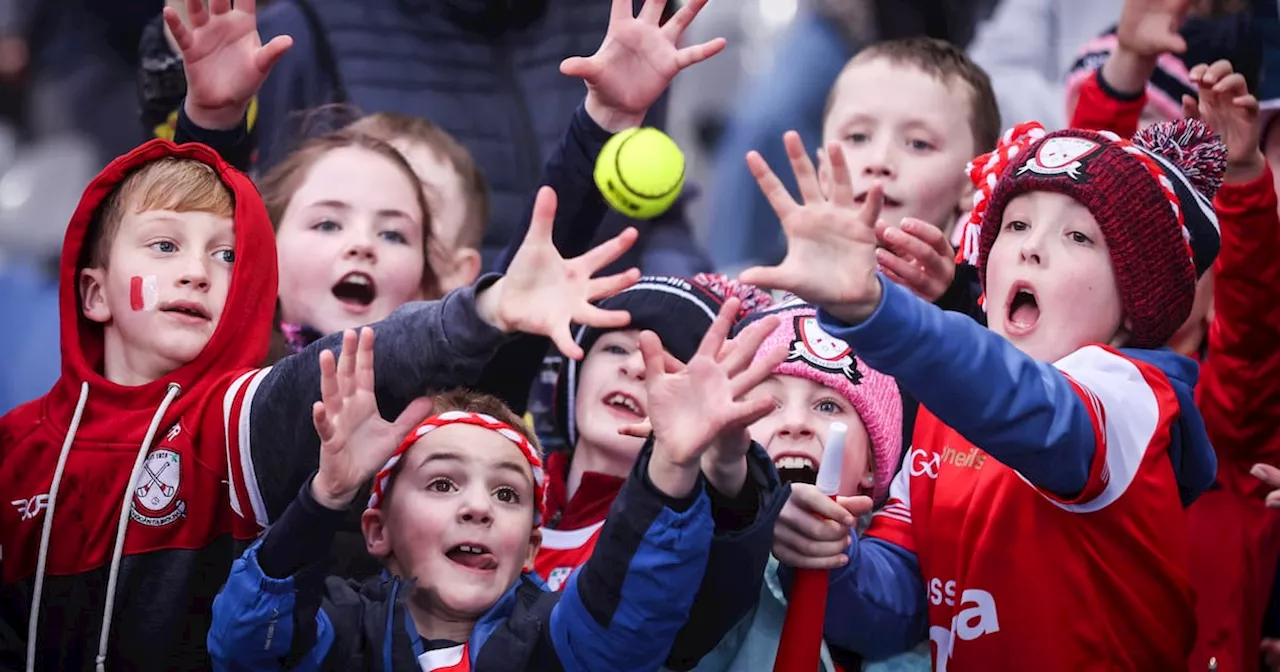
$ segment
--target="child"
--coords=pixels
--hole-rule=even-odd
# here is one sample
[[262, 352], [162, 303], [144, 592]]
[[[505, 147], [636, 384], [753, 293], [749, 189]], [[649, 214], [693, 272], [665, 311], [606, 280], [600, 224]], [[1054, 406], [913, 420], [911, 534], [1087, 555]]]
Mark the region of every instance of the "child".
[[[205, 670], [208, 609], [235, 555], [235, 542], [250, 540], [277, 518], [316, 464], [315, 435], [303, 418], [320, 393], [317, 352], [337, 346], [337, 336], [315, 342], [305, 354], [256, 370], [266, 352], [276, 294], [275, 250], [270, 221], [253, 185], [205, 147], [155, 140], [114, 161], [89, 186], [67, 230], [60, 280], [63, 375], [50, 393], [0, 418], [0, 477], [21, 503], [0, 512], [0, 545], [4, 548], [0, 614], [5, 631], [26, 636], [4, 639], [0, 661], [35, 668], [78, 670], [111, 665], [133, 670]], [[409, 303], [380, 324], [380, 407], [394, 414], [425, 389], [468, 384], [509, 333], [520, 329], [553, 337], [576, 356], [567, 332], [569, 320], [618, 327], [627, 316], [597, 310], [587, 302], [632, 283], [639, 273], [589, 279], [634, 241], [634, 231], [568, 263], [558, 256], [549, 238], [555, 195], [543, 190], [527, 241], [505, 277], [487, 277], [434, 303]]]
[[[845, 504], [857, 501], [855, 495], [870, 496], [877, 506], [883, 503], [898, 465], [901, 442], [902, 405], [895, 381], [858, 360], [845, 343], [824, 332], [817, 322], [816, 309], [794, 298], [744, 318], [737, 327], [749, 326], [764, 317], [776, 316], [781, 320], [756, 353], [757, 360], [782, 351], [786, 358], [751, 395], [769, 400], [775, 405], [771, 413], [750, 426], [749, 439], [764, 447], [784, 482], [814, 485], [831, 423], [838, 421], [849, 426], [838, 501]], [[696, 669], [702, 672], [772, 669], [788, 604], [776, 575], [777, 561], [771, 557], [763, 579], [765, 583], [751, 617], [744, 619]], [[734, 484], [719, 482], [703, 462], [711, 488], [730, 491]], [[823, 669], [833, 672], [840, 653], [824, 651]], [[865, 529], [870, 516], [859, 516], [858, 530]], [[717, 455], [714, 448], [704, 460], [713, 460]]]
[[[954, 266], [947, 236], [962, 211], [967, 209], [972, 190], [963, 169], [971, 157], [994, 148], [1000, 132], [1000, 116], [988, 76], [958, 48], [943, 41], [929, 38], [911, 38], [877, 43], [862, 50], [845, 67], [830, 91], [823, 123], [823, 145], [839, 144], [850, 162], [851, 187], [860, 202], [873, 181], [880, 180], [885, 190], [885, 206], [882, 215], [888, 225], [877, 230], [884, 250], [876, 257], [888, 276], [933, 302], [942, 297], [951, 283]], [[824, 169], [821, 175], [823, 189], [830, 194], [832, 174]]]
[[[1224, 148], [1199, 121], [1155, 126], [1129, 143], [1112, 134], [1073, 130], [1047, 134], [1034, 123], [1013, 129], [994, 153], [975, 161], [975, 184], [984, 188], [972, 217], [986, 296], [990, 332], [962, 316], [937, 310], [876, 274], [873, 228], [882, 194], [873, 186], [862, 211], [852, 211], [852, 189], [795, 204], [757, 154], [747, 160], [789, 233], [789, 253], [780, 267], [744, 271], [743, 281], [789, 290], [820, 305], [819, 322], [831, 335], [847, 342], [868, 365], [893, 376], [923, 403], [912, 449], [891, 487], [889, 502], [862, 539], [851, 542], [841, 509], [811, 489], [796, 485], [773, 550], [784, 566], [832, 568], [826, 641], [874, 659], [902, 651], [926, 638], [934, 644], [935, 669], [1174, 669], [1184, 666], [1195, 636], [1193, 599], [1187, 575], [1188, 540], [1182, 509], [1212, 482], [1215, 461], [1191, 392], [1197, 375], [1193, 361], [1160, 348], [1191, 310], [1196, 279], [1218, 252], [1216, 219], [1209, 201], [1225, 166]], [[799, 184], [815, 195], [816, 175], [796, 137], [786, 141]], [[845, 177], [848, 167], [838, 146], [829, 155], [832, 172]]]
[[[284, 659], [292, 669], [378, 669], [391, 670], [656, 670], [665, 660], [687, 618], [708, 566], [715, 506], [701, 490], [700, 457], [717, 434], [726, 428], [743, 427], [769, 409], [767, 403], [734, 400], [766, 376], [776, 359], [751, 362], [767, 328], [743, 335], [731, 353], [723, 347], [735, 306], [729, 302], [688, 366], [671, 366], [661, 344], [651, 331], [641, 337], [654, 433], [635, 465], [605, 525], [598, 554], [559, 592], [549, 591], [531, 570], [545, 513], [541, 453], [530, 429], [496, 399], [462, 392], [436, 398], [433, 415], [415, 426], [409, 411], [393, 424], [378, 418], [373, 395], [372, 331], [362, 334], [356, 354], [344, 358], [338, 372], [332, 354], [321, 353], [325, 392], [313, 415], [322, 440], [320, 471], [303, 488], [277, 525], [236, 562], [231, 577], [215, 603], [210, 648], [217, 669], [276, 666]], [[306, 566], [328, 544], [344, 509], [376, 471], [375, 486], [361, 521], [370, 551], [386, 561], [387, 575], [361, 583], [324, 580]], [[355, 333], [345, 335], [344, 352], [357, 348]], [[763, 495], [777, 499], [786, 492], [776, 485]], [[746, 466], [745, 449], [736, 458]]]
[[644, 421], [650, 411], [639, 341], [641, 329], [657, 333], [671, 356], [687, 363], [726, 301], [740, 294], [748, 310], [769, 302], [767, 295], [725, 281], [721, 276], [701, 275], [691, 279], [671, 277], [645, 277], [622, 293], [598, 303], [601, 309], [626, 311], [631, 317], [630, 323], [621, 329], [578, 328], [573, 340], [586, 353], [581, 361], [568, 361], [560, 371], [553, 400], [557, 427], [569, 449], [548, 454], [547, 518], [544, 525], [542, 548], [534, 565], [553, 591], [561, 588], [568, 576], [590, 557], [612, 504], [632, 468], [649, 432], [625, 436], [621, 430]]
[[431, 265], [440, 279], [441, 292], [472, 284], [481, 271], [480, 251], [489, 217], [487, 186], [470, 152], [454, 138], [430, 120], [380, 111], [349, 124], [348, 129], [376, 137], [391, 145], [404, 156], [419, 178], [432, 215], [432, 235], [437, 247], [436, 256]]

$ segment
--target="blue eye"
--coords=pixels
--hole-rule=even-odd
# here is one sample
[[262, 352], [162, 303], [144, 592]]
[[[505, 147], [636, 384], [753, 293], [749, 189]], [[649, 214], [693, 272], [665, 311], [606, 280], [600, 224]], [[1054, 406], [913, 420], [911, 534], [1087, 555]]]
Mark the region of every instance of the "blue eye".
[[230, 264], [234, 263], [235, 259], [235, 254], [234, 250], [229, 249], [225, 250], [221, 250], [215, 253], [215, 256], [225, 263]]
[[610, 344], [603, 347], [604, 352], [611, 354], [620, 355], [624, 356], [629, 354], [629, 351], [621, 346]]
[[318, 231], [329, 232], [337, 231], [341, 229], [341, 225], [331, 220], [326, 219], [316, 223], [311, 228]]
[[408, 240], [403, 234], [398, 231], [382, 231], [379, 235], [389, 242], [400, 244], [407, 244]]
[[829, 399], [824, 399], [815, 404], [814, 409], [822, 413], [829, 414], [833, 414], [841, 412], [842, 408], [836, 401]]
[[931, 143], [921, 140], [911, 140], [907, 143], [911, 149], [922, 152], [935, 150], [935, 148]]
[[177, 251], [177, 245], [171, 241], [166, 240], [163, 240], [152, 243], [149, 247], [155, 251], [168, 254], [169, 253], [173, 253]]

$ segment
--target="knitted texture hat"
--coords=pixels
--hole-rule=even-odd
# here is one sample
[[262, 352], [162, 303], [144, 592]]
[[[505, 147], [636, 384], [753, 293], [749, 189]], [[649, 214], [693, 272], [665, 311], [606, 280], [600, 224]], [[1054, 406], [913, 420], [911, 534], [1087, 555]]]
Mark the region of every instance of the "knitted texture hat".
[[[656, 333], [667, 351], [682, 362], [687, 362], [693, 355], [726, 300], [734, 295], [742, 300], [741, 316], [772, 303], [768, 294], [752, 286], [742, 284], [721, 275], [704, 273], [691, 278], [664, 276], [644, 277], [627, 289], [596, 304], [604, 310], [625, 310], [631, 314], [631, 322], [621, 330], [650, 330]], [[577, 385], [582, 363], [568, 358], [559, 372], [553, 403], [557, 427], [572, 449], [577, 439], [575, 410]], [[575, 341], [587, 354], [597, 339], [609, 330], [580, 326], [575, 333]]]
[[1213, 265], [1220, 243], [1217, 219], [1211, 201], [1221, 183], [1226, 161], [1225, 147], [1206, 125], [1193, 119], [1155, 124], [1127, 141], [1111, 133], [1072, 129], [1046, 134], [1038, 123], [1025, 123], [1008, 130], [994, 152], [978, 157], [969, 165], [969, 175], [978, 188], [958, 259], [978, 265], [985, 288], [987, 259], [1001, 227], [1003, 212], [1010, 200], [1023, 193], [1042, 190], [1067, 195], [1088, 208], [1105, 236], [1125, 314], [1131, 324], [1130, 347], [1155, 348], [1162, 346], [1191, 313], [1197, 278]]
[[795, 297], [789, 296], [775, 306], [756, 312], [740, 321], [736, 328], [740, 330], [756, 320], [772, 315], [780, 317], [780, 324], [764, 341], [754, 357], [758, 360], [781, 348], [788, 349], [788, 358], [774, 369], [774, 374], [795, 376], [813, 381], [836, 392], [850, 403], [858, 414], [870, 437], [874, 463], [873, 500], [878, 503], [884, 501], [891, 481], [898, 467], [902, 444], [903, 409], [901, 396], [894, 378], [870, 368], [855, 356], [848, 344], [828, 334], [819, 326], [815, 307]]

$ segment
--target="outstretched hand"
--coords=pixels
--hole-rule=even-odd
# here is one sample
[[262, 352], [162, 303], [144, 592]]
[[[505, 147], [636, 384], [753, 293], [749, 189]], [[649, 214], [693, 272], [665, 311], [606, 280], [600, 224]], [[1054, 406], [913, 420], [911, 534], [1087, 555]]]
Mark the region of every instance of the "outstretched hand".
[[873, 312], [881, 297], [882, 289], [877, 273], [875, 228], [883, 201], [883, 188], [877, 181], [863, 196], [865, 202], [859, 206], [852, 190], [848, 166], [840, 146], [833, 142], [826, 151], [832, 174], [831, 194], [823, 195], [816, 171], [797, 132], [790, 131], [783, 137], [803, 203], [797, 203], [762, 157], [755, 151], [748, 153], [747, 163], [761, 190], [777, 214], [787, 239], [787, 252], [781, 264], [773, 267], [754, 267], [743, 271], [739, 278], [744, 283], [788, 291], [850, 323], [860, 322]]
[[589, 57], [571, 57], [562, 62], [560, 68], [564, 75], [584, 79], [588, 88], [587, 110], [597, 124], [609, 131], [616, 132], [641, 125], [648, 110], [667, 89], [675, 75], [685, 68], [709, 58], [724, 48], [725, 40], [721, 38], [682, 48], [678, 46], [683, 33], [706, 4], [708, 0], [692, 0], [682, 7], [664, 24], [659, 23], [668, 0], [646, 0], [638, 16], [633, 16], [632, 0], [613, 0], [609, 25], [604, 40], [595, 54]]
[[899, 228], [882, 223], [877, 225], [876, 234], [881, 246], [875, 253], [880, 268], [889, 279], [909, 289], [921, 298], [931, 303], [935, 302], [945, 294], [955, 278], [955, 252], [942, 230], [919, 219], [904, 218]]
[[230, 129], [239, 124], [273, 66], [292, 45], [292, 38], [281, 35], [262, 45], [256, 23], [256, 0], [236, 0], [234, 10], [231, 0], [209, 0], [207, 9], [203, 0], [186, 0], [189, 29], [173, 7], [164, 7], [165, 22], [182, 57], [187, 81], [186, 114], [199, 126], [212, 129]]
[[1116, 30], [1117, 41], [1121, 47], [1138, 55], [1153, 58], [1167, 52], [1180, 54], [1186, 51], [1187, 43], [1180, 33], [1180, 28], [1192, 0], [1124, 0]]
[[581, 359], [584, 353], [571, 334], [570, 323], [609, 329], [624, 327], [630, 322], [630, 314], [625, 311], [609, 311], [593, 306], [591, 302], [613, 295], [635, 283], [640, 277], [639, 270], [634, 268], [618, 274], [597, 278], [591, 276], [616, 260], [634, 244], [638, 233], [631, 227], [578, 257], [567, 260], [561, 257], [552, 240], [552, 232], [557, 203], [555, 191], [544, 186], [537, 194], [530, 226], [523, 243], [514, 256], [506, 274], [480, 296], [477, 307], [488, 322], [506, 332], [517, 331], [549, 337], [562, 354], [573, 359]]
[[320, 353], [321, 399], [313, 405], [313, 421], [321, 442], [319, 470], [312, 483], [312, 494], [320, 504], [332, 509], [343, 509], [352, 501], [362, 485], [369, 481], [392, 455], [410, 430], [430, 414], [432, 406], [430, 399], [420, 398], [410, 403], [394, 422], [386, 422], [379, 413], [374, 388], [374, 331], [366, 326], [357, 337], [355, 330], [344, 331], [341, 357], [336, 360], [333, 351], [325, 350]]
[[770, 412], [775, 404], [771, 399], [745, 400], [745, 396], [769, 376], [785, 354], [781, 349], [773, 356], [751, 362], [759, 343], [777, 326], [777, 317], [767, 318], [738, 346], [725, 350], [726, 339], [741, 305], [737, 297], [728, 299], [687, 365], [666, 352], [656, 334], [647, 330], [641, 334], [639, 345], [644, 360], [647, 403], [655, 444], [648, 474], [655, 485], [672, 497], [686, 496], [696, 482], [702, 456], [721, 433], [747, 427]]
[[1244, 75], [1234, 72], [1231, 62], [1220, 60], [1211, 65], [1201, 64], [1194, 66], [1189, 73], [1191, 81], [1198, 87], [1199, 101], [1187, 94], [1182, 101], [1184, 115], [1205, 122], [1220, 136], [1227, 149], [1228, 161], [1224, 182], [1246, 183], [1258, 178], [1262, 173], [1265, 162], [1260, 146], [1259, 103], [1255, 96], [1249, 93]]

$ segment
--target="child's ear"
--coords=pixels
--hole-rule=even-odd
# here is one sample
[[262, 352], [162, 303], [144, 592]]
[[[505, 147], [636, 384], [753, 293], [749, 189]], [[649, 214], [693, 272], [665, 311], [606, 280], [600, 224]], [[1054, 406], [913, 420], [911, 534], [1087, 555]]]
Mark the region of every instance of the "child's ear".
[[523, 567], [523, 571], [528, 572], [533, 572], [535, 565], [535, 559], [541, 547], [542, 536], [540, 527], [534, 526], [530, 534], [529, 545]]
[[460, 247], [453, 251], [449, 260], [450, 268], [441, 272], [441, 293], [446, 293], [458, 288], [471, 285], [478, 278], [481, 268], [481, 256], [478, 250], [468, 247]]
[[973, 196], [976, 191], [976, 187], [966, 178], [964, 186], [961, 191], [960, 198], [957, 204], [957, 215], [968, 213], [972, 210], [973, 204]]
[[378, 509], [366, 509], [361, 516], [361, 527], [365, 538], [368, 552], [374, 557], [385, 558], [391, 554], [391, 545], [386, 523], [384, 510]]
[[105, 285], [106, 270], [99, 268], [84, 268], [79, 275], [79, 291], [83, 313], [86, 318], [97, 323], [108, 323], [111, 319], [111, 311], [107, 297]]

